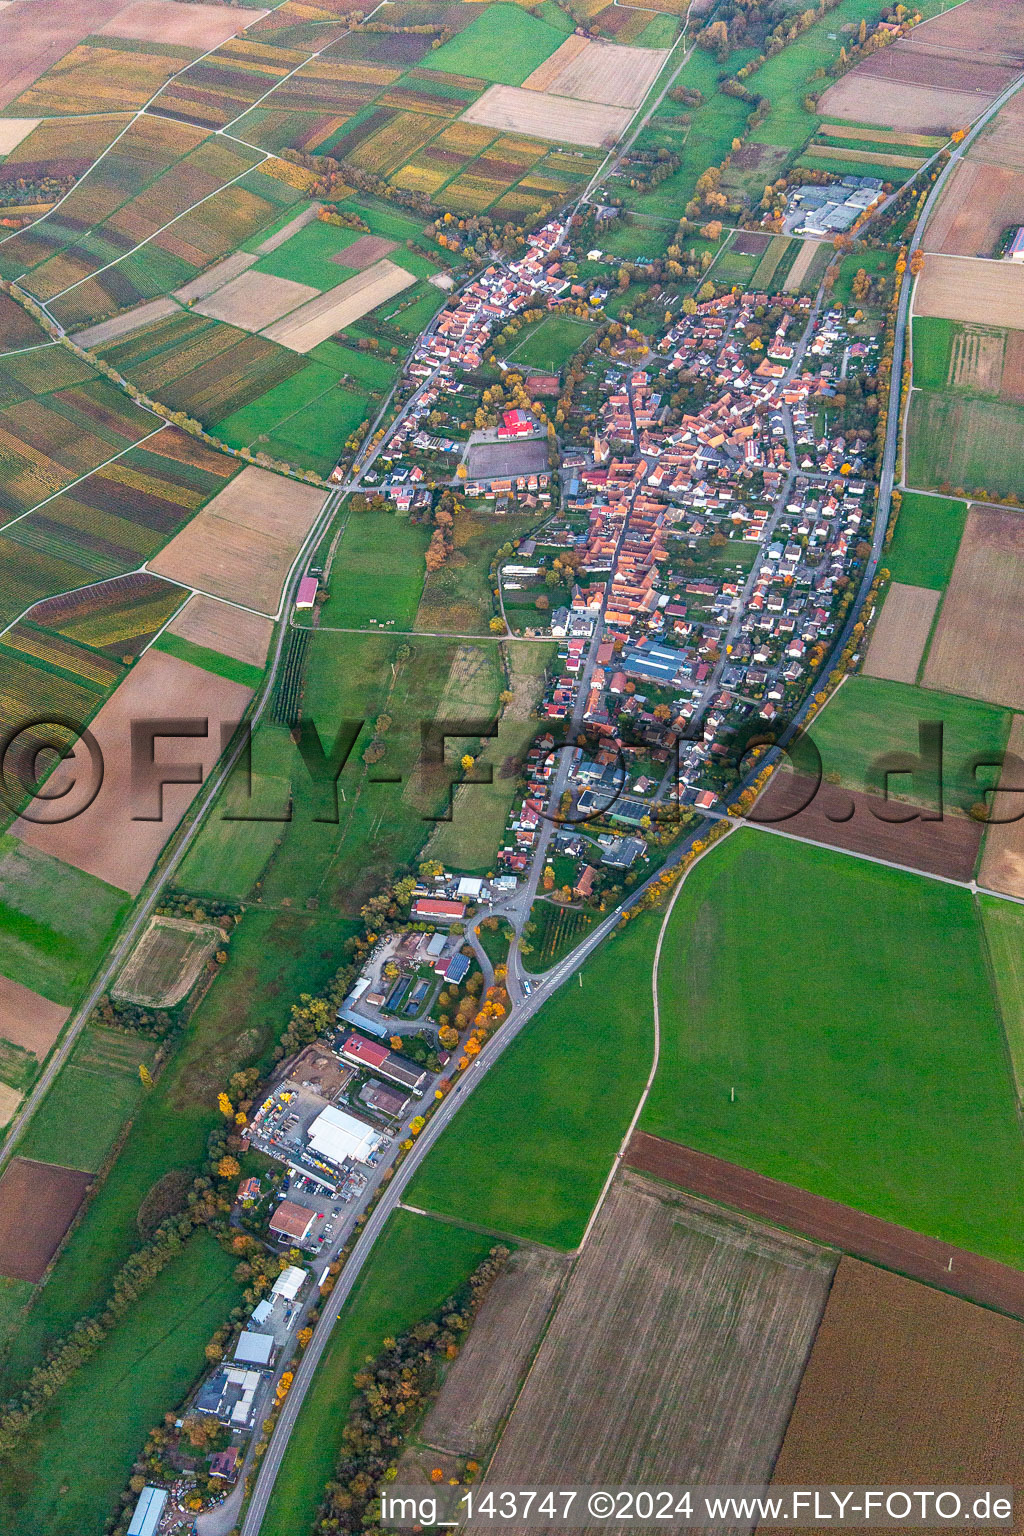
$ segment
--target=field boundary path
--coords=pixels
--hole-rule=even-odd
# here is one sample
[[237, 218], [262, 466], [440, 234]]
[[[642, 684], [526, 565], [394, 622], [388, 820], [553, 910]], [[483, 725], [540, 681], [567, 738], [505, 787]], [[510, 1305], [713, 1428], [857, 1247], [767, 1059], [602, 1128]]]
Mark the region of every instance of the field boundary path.
[[625, 1159], [627, 1166], [665, 1180], [695, 1194], [969, 1300], [1019, 1318], [1024, 1318], [1024, 1272], [837, 1202], [639, 1130], [632, 1137]]

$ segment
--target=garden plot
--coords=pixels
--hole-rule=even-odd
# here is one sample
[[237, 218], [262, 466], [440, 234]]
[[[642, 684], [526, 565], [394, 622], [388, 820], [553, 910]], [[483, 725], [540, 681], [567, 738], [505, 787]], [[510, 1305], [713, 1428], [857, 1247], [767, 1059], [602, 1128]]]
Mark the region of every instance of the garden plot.
[[585, 40], [573, 35], [546, 61], [523, 82], [524, 89], [616, 107], [637, 109], [667, 60], [669, 49], [632, 48], [594, 40]]
[[894, 582], [889, 590], [871, 640], [869, 652], [863, 670], [866, 675], [911, 684], [916, 682], [917, 674], [941, 594], [936, 591]]
[[70, 1009], [55, 1003], [16, 981], [0, 975], [0, 1039], [8, 1041], [42, 1060], [47, 1054], [59, 1035], [70, 1013]]
[[198, 979], [206, 963], [223, 940], [222, 932], [216, 925], [197, 923], [184, 919], [158, 916], [151, 918], [142, 937], [122, 969], [112, 989], [112, 996], [144, 1006], [164, 1008], [173, 1007], [187, 995]]
[[327, 292], [319, 294], [262, 332], [265, 338], [305, 355], [321, 342], [356, 322], [379, 305], [414, 283], [416, 277], [385, 258]]
[[217, 597], [272, 616], [278, 611], [284, 580], [300, 546], [319, 515], [325, 494], [250, 465], [200, 511], [150, 564], [154, 572]]
[[916, 283], [914, 294], [914, 313], [992, 326], [1020, 326], [1024, 320], [1024, 266], [1004, 261], [972, 261], [967, 265], [963, 257], [929, 254]]
[[[16, 823], [14, 830], [24, 843], [137, 896], [163, 848], [200, 788], [198, 783], [189, 781], [188, 766], [197, 764], [203, 778], [210, 773], [220, 754], [222, 730], [237, 725], [251, 696], [251, 690], [157, 650], [148, 651], [91, 722], [90, 729], [103, 755], [104, 775], [101, 788], [89, 807], [64, 824]], [[206, 722], [207, 736], [160, 739], [154, 743], [154, 755], [169, 776], [177, 770], [186, 781], [140, 797], [132, 776], [131, 732], [135, 721], [185, 719], [197, 715]], [[54, 772], [54, 788], [60, 789], [62, 772], [78, 773], [83, 765], [73, 758]]]
[[268, 274], [250, 270], [242, 273], [208, 296], [195, 302], [194, 309], [207, 316], [255, 333], [260, 331], [318, 295], [318, 290], [301, 283]]
[[1024, 609], [1020, 597], [1024, 586], [1024, 511], [974, 505], [969, 511], [966, 526], [924, 673], [925, 686], [1024, 709]]
[[802, 247], [795, 260], [784, 285], [785, 291], [789, 293], [798, 292], [820, 248], [826, 242], [813, 239], [807, 239], [802, 242]]
[[263, 668], [274, 626], [270, 619], [233, 606], [227, 603], [197, 592], [168, 627], [167, 631], [202, 647], [214, 650], [244, 663]]
[[616, 1484], [685, 1478], [702, 1483], [758, 1483], [770, 1475], [827, 1295], [835, 1261], [827, 1251], [626, 1172], [613, 1185], [545, 1337], [488, 1471], [488, 1482], [496, 1487], [593, 1482], [597, 1477]]
[[632, 109], [551, 96], [547, 93], [494, 84], [461, 115], [461, 121], [560, 142], [594, 147], [609, 146], [623, 134], [632, 117]]

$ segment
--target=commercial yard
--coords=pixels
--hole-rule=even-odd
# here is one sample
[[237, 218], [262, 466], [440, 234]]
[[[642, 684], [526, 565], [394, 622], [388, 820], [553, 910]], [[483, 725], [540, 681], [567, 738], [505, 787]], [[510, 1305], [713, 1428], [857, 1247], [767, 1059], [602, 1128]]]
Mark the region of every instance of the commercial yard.
[[541, 1484], [670, 1482], [680, 1476], [701, 1484], [758, 1483], [770, 1474], [826, 1298], [835, 1261], [828, 1252], [665, 1188], [631, 1171], [615, 1180], [554, 1317], [487, 1473], [490, 1486], [513, 1487]]
[[988, 1310], [846, 1258], [840, 1264], [772, 1480], [779, 1485], [813, 1486], [841, 1481], [879, 1486], [898, 1483], [910, 1465], [920, 1486], [1012, 1484], [1024, 1476], [1024, 1325]]
[[[1005, 1263], [1023, 1266], [1024, 1160], [1002, 1035], [986, 971], [979, 921], [970, 892], [749, 829], [737, 833], [693, 870], [677, 902], [665, 939], [660, 970], [661, 1054], [658, 1072], [640, 1128]], [[766, 968], [765, 956], [797, 955], [800, 961]]]
[[963, 537], [924, 672], [925, 685], [1019, 708], [1024, 707], [1024, 613], [1020, 599], [1024, 574], [1024, 511], [974, 506], [969, 511]]
[[152, 571], [212, 595], [273, 616], [279, 608], [284, 580], [296, 554], [322, 508], [325, 494], [250, 465], [224, 489], [149, 563]]
[[908, 683], [915, 683], [941, 593], [926, 588], [905, 585], [894, 581], [887, 594], [872, 636], [869, 650], [863, 669], [864, 675]]

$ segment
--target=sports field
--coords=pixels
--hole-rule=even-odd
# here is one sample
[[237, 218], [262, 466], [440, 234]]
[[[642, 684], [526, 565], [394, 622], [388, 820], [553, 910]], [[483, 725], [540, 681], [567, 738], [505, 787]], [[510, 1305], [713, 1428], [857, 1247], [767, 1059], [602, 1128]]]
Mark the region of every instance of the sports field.
[[385, 1336], [394, 1336], [433, 1311], [454, 1290], [464, 1282], [493, 1246], [493, 1238], [400, 1210], [392, 1216], [335, 1327], [291, 1437], [262, 1526], [263, 1536], [291, 1536], [309, 1530], [323, 1491], [333, 1471], [346, 1409], [354, 1390], [353, 1375], [364, 1359], [377, 1353]]
[[568, 317], [551, 315], [546, 317], [521, 340], [508, 355], [509, 364], [555, 373], [559, 372], [592, 331], [588, 323]]
[[433, 1150], [409, 1187], [408, 1202], [561, 1248], [572, 1248], [579, 1240], [635, 1108], [650, 1065], [652, 1046], [652, 1001], [647, 983], [659, 919], [644, 915], [602, 946], [582, 970], [582, 986], [573, 980], [546, 1003], [506, 1051]]
[[659, 1071], [641, 1122], [641, 1128], [1012, 1265], [1024, 1266], [1024, 1156], [999, 1021], [987, 977], [979, 919], [969, 892], [773, 836], [743, 830], [694, 869], [677, 903], [666, 936], [660, 975], [662, 1034]]

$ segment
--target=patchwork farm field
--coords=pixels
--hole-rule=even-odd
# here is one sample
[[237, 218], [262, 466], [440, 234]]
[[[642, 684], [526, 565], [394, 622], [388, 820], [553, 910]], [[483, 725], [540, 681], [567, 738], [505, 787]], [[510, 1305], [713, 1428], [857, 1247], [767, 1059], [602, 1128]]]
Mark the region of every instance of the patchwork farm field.
[[221, 929], [215, 925], [159, 916], [150, 919], [145, 932], [117, 976], [112, 995], [149, 1007], [165, 1008], [174, 1006], [186, 996], [215, 950], [224, 941]]
[[571, 21], [548, 9], [548, 19], [541, 21], [518, 5], [496, 3], [482, 6], [470, 24], [440, 48], [432, 51], [425, 61], [425, 68], [474, 78], [491, 83], [518, 86], [559, 47], [571, 29]]
[[996, 500], [1013, 494], [1024, 501], [1024, 466], [1017, 447], [1024, 429], [1024, 404], [945, 392], [914, 390], [911, 396], [907, 441], [907, 479], [919, 487]]
[[[775, 1485], [829, 1484], [837, 1475], [855, 1481], [865, 1477], [882, 1486], [904, 1466], [913, 1465], [925, 1485], [953, 1469], [965, 1484], [983, 1485], [996, 1476], [1012, 1481], [1022, 1474], [1021, 1431], [1024, 1426], [1021, 1367], [1024, 1362], [1024, 1324], [878, 1268], [845, 1258], [840, 1263], [773, 1475]], [[808, 1526], [816, 1535], [828, 1527]]]
[[[1024, 1265], [1017, 1212], [1024, 1208], [1024, 1162], [1001, 1028], [986, 972], [980, 921], [969, 892], [754, 831], [740, 831], [692, 872], [677, 902], [666, 935], [660, 975], [662, 1038], [659, 1071], [640, 1123], [643, 1129], [1011, 1265]], [[801, 960], [764, 986], [764, 954], [786, 952], [797, 924]], [[826, 921], [803, 922], [806, 912], [828, 913]], [[955, 970], [944, 963], [952, 945], [959, 959]]]
[[[491, 1486], [519, 1486], [522, 1479], [587, 1483], [597, 1478], [619, 1483], [667, 1481], [682, 1466], [704, 1483], [758, 1482], [770, 1475], [828, 1293], [835, 1259], [822, 1249], [697, 1200], [629, 1171], [617, 1176], [557, 1309], [488, 1469]], [[721, 1329], [725, 1311], [731, 1326]]]
[[915, 683], [941, 594], [936, 591], [894, 582], [889, 589], [871, 639], [869, 652], [863, 667], [864, 675], [911, 684]]

